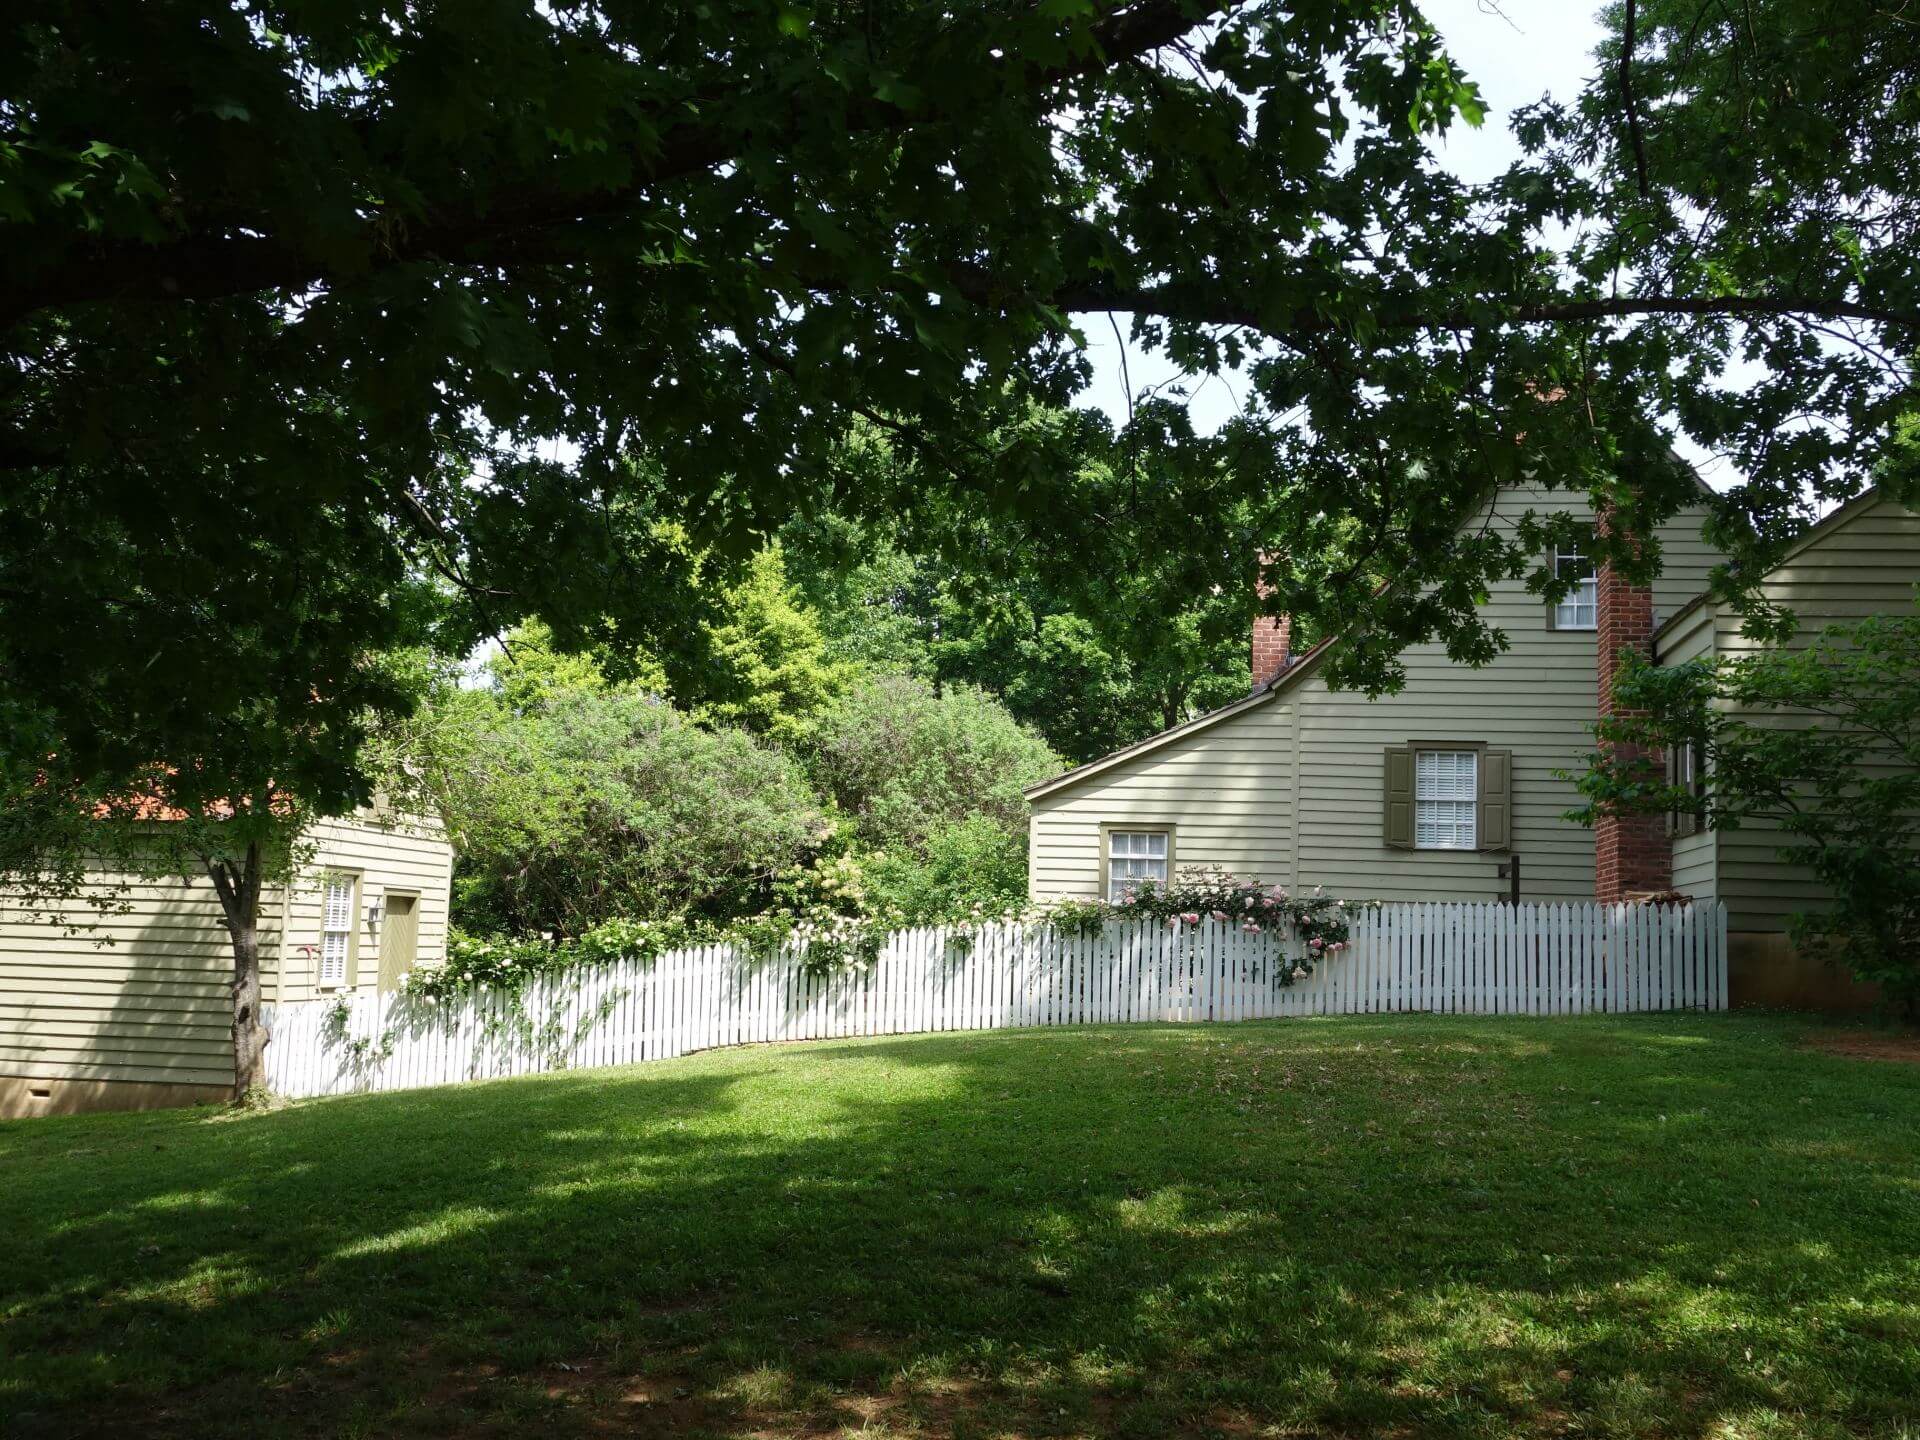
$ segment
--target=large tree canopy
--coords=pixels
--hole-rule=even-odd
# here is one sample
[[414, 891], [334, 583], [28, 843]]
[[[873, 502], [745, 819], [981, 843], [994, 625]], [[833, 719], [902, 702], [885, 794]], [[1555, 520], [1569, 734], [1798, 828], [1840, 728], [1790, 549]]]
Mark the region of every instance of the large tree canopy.
[[[685, 557], [746, 551], [792, 513], [821, 501], [910, 520], [937, 487], [1008, 523], [1072, 508], [1075, 430], [1031, 421], [1087, 383], [1080, 327], [1115, 320], [1193, 371], [1248, 365], [1246, 413], [1209, 438], [1148, 421], [1137, 454], [1200, 478], [1179, 546], [1257, 496], [1280, 555], [1274, 603], [1355, 628], [1342, 677], [1387, 682], [1400, 644], [1438, 634], [1464, 659], [1492, 651], [1473, 602], [1488, 575], [1535, 570], [1541, 534], [1456, 536], [1454, 523], [1490, 483], [1525, 475], [1590, 490], [1637, 527], [1691, 498], [1663, 423], [1731, 455], [1748, 480], [1720, 511], [1737, 581], [1804, 517], [1809, 499], [1846, 492], [1911, 390], [1906, 364], [1920, 318], [1913, 23], [1873, 0], [1644, 0], [1615, 12], [1615, 49], [1585, 95], [1517, 117], [1527, 158], [1490, 186], [1468, 187], [1436, 164], [1430, 141], [1481, 105], [1411, 0], [731, 0], [431, 5], [352, 0], [84, 6], [29, 0], [10, 9], [0, 53], [0, 675], [9, 740], [102, 771], [198, 752], [237, 676], [312, 709], [315, 737], [347, 736], [371, 695], [364, 656], [423, 633], [450, 649], [535, 613], [565, 642], [641, 643], [670, 668], [700, 664], [709, 631]], [[845, 439], [855, 416], [892, 434], [904, 466], [849, 469]], [[323, 806], [366, 790], [345, 751], [308, 765]], [[1090, 546], [1135, 519], [1124, 506], [1070, 520]], [[1713, 379], [1739, 355], [1764, 362], [1760, 383], [1720, 390]], [[439, 606], [399, 612], [408, 579], [436, 576]]]

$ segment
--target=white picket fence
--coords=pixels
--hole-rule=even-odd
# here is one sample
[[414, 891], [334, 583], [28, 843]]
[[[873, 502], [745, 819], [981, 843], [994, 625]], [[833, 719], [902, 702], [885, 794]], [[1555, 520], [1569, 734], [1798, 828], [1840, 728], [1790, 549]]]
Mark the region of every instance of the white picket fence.
[[1718, 903], [1671, 908], [1585, 904], [1411, 904], [1355, 907], [1348, 948], [1287, 985], [1281, 979], [1302, 957], [1299, 943], [1209, 920], [1192, 927], [1126, 922], [1089, 937], [1003, 921], [972, 928], [896, 931], [872, 965], [813, 975], [798, 949], [758, 958], [731, 947], [705, 946], [542, 977], [518, 993], [480, 991], [442, 1003], [395, 994], [268, 1006], [270, 1088], [297, 1097], [396, 1089], [665, 1058], [719, 1046], [826, 1038], [1061, 1025], [1218, 1021], [1400, 1011], [1532, 1016], [1727, 1007], [1726, 915]]

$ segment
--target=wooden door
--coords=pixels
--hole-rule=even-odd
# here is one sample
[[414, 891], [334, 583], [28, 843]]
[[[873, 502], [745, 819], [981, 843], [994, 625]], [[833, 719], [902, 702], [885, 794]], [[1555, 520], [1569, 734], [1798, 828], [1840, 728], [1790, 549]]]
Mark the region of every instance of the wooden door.
[[385, 910], [381, 928], [379, 982], [379, 989], [383, 992], [394, 990], [413, 966], [417, 957], [418, 933], [418, 896], [388, 892], [385, 901]]

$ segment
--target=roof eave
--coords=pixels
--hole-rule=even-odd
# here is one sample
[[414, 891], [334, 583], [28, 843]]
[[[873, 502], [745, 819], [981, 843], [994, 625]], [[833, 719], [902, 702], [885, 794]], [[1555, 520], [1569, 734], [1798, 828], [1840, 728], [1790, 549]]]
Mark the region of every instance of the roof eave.
[[1288, 666], [1245, 697], [1056, 776], [1026, 788], [1022, 795], [1031, 801], [1081, 782], [1126, 761], [1149, 753], [1177, 740], [1202, 731], [1256, 707], [1287, 689], [1317, 663], [1334, 642], [1329, 638], [1300, 653]]

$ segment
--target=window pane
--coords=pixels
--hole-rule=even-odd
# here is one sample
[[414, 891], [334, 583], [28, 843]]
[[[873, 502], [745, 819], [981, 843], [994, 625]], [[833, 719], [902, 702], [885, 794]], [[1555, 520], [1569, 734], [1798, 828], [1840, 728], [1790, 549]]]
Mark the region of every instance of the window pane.
[[350, 878], [335, 878], [329, 880], [326, 888], [323, 927], [327, 930], [348, 930], [352, 921], [353, 884]]
[[329, 931], [323, 937], [323, 942], [319, 980], [322, 985], [339, 985], [344, 979], [347, 939], [345, 932]]
[[1136, 889], [1147, 881], [1161, 887], [1167, 883], [1168, 832], [1140, 831], [1110, 831], [1108, 837], [1107, 899], [1111, 902], [1121, 902], [1129, 889]]
[[1560, 629], [1597, 629], [1597, 582], [1594, 561], [1578, 551], [1558, 551], [1554, 558], [1554, 573], [1558, 578], [1579, 577], [1579, 582], [1567, 597], [1554, 606], [1554, 625]]
[[1473, 849], [1476, 844], [1477, 751], [1416, 751], [1415, 820], [1415, 843], [1417, 848]]
[[1475, 798], [1477, 777], [1477, 751], [1450, 752], [1422, 750], [1416, 755], [1416, 797], [1423, 799], [1471, 799]]
[[354, 921], [354, 882], [351, 876], [329, 877], [325, 887], [323, 903], [323, 929], [319, 981], [320, 985], [338, 985], [343, 983], [350, 935]]

